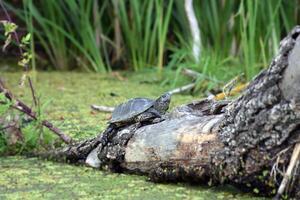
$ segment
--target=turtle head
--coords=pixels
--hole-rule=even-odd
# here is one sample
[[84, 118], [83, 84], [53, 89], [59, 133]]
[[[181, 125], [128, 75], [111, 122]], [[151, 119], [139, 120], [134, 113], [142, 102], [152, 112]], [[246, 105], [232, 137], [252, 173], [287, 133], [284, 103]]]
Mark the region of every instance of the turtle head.
[[167, 92], [168, 93], [165, 93], [156, 100], [154, 105], [154, 109], [155, 109], [161, 114], [166, 114], [164, 113], [168, 110], [171, 99], [171, 93]]

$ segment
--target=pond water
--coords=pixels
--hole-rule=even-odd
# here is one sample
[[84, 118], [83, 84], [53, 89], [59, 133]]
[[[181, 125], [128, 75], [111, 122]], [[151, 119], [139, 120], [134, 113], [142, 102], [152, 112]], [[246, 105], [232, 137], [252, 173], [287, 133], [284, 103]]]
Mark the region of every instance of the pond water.
[[[204, 199], [239, 199], [243, 200], [252, 199], [266, 199], [264, 198], [254, 197], [248, 194], [243, 194], [231, 186], [215, 187], [192, 185], [186, 183], [168, 184], [156, 184], [148, 181], [147, 177], [141, 176], [111, 173], [106, 171], [101, 171], [81, 166], [75, 166], [32, 158], [14, 156], [12, 157], [0, 157], [0, 199]], [[44, 111], [44, 117], [48, 119], [71, 136], [77, 139], [92, 137], [105, 128], [110, 115], [91, 111], [90, 104], [99, 104], [109, 106], [114, 106], [130, 98], [140, 96], [154, 98], [171, 88], [172, 78], [163, 82], [157, 81], [156, 73], [145, 73], [105, 75], [65, 72], [66, 73], [48, 72], [39, 72], [36, 77], [35, 84], [37, 95], [42, 103], [47, 105]], [[19, 98], [30, 104], [30, 91], [17, 88], [21, 73], [0, 73], [5, 79], [7, 84]], [[171, 107], [201, 98], [201, 96], [181, 95], [175, 95], [172, 100]], [[182, 80], [183, 84], [188, 80]]]

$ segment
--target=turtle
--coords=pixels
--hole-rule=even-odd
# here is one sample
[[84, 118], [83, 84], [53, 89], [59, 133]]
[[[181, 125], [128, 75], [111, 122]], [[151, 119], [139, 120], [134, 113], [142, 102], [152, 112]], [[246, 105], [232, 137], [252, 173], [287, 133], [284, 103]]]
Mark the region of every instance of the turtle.
[[112, 117], [109, 123], [112, 124], [116, 125], [117, 127], [133, 122], [139, 122], [148, 121], [155, 118], [161, 118], [164, 113], [168, 110], [171, 98], [171, 94], [169, 93], [165, 93], [155, 100], [147, 98], [135, 98], [131, 99], [126, 102], [119, 105], [115, 108], [112, 114]]
[[119, 105], [115, 108], [112, 114], [112, 117], [107, 128], [105, 132], [111, 132], [112, 129], [115, 129], [125, 125], [130, 125], [128, 124], [136, 123], [140, 124], [144, 122], [158, 122], [162, 120], [162, 116], [168, 110], [171, 99], [171, 93], [165, 93], [156, 99], [142, 98], [136, 98], [130, 99], [126, 102]]
[[107, 145], [109, 140], [111, 139], [120, 127], [136, 123], [136, 127], [138, 127], [144, 122], [150, 122], [157, 123], [164, 120], [163, 116], [166, 112], [168, 110], [171, 98], [171, 93], [165, 93], [156, 99], [142, 98], [134, 98], [127, 101], [117, 106], [112, 113], [112, 117], [107, 128], [101, 135], [100, 139], [99, 144], [96, 149], [93, 150], [88, 156], [86, 160], [86, 164], [97, 169], [100, 165], [100, 160], [104, 160], [99, 158], [99, 153], [102, 151], [103, 147]]

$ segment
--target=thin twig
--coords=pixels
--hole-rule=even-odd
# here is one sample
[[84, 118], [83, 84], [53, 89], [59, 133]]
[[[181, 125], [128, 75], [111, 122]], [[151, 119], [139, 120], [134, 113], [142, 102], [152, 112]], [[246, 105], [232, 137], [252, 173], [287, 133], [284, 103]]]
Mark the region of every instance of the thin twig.
[[284, 175], [283, 180], [282, 180], [276, 195], [274, 199], [275, 200], [280, 199], [282, 195], [286, 189], [289, 185], [290, 181], [292, 177], [292, 174], [297, 162], [300, 158], [300, 143], [297, 143], [294, 148], [286, 173]]
[[6, 125], [8, 126], [1, 127], [0, 130], [1, 131], [14, 127], [14, 125]]
[[[2, 82], [0, 78], [0, 93], [4, 93], [5, 97], [12, 103], [11, 107], [20, 111], [27, 115], [33, 119], [36, 120], [38, 119], [36, 113], [32, 111], [32, 109], [26, 105], [26, 104], [19, 100], [15, 98], [11, 92], [5, 87], [3, 82]], [[65, 142], [66, 144], [70, 144], [73, 141], [71, 137], [63, 133], [60, 129], [56, 127], [50, 122], [46, 120], [44, 120], [41, 122], [43, 126], [47, 127], [49, 129]]]
[[194, 79], [196, 79], [200, 76], [202, 75], [200, 73], [193, 70], [187, 68], [183, 68], [182, 70], [182, 74], [183, 74], [190, 77]]
[[115, 108], [113, 107], [104, 106], [100, 105], [91, 105], [91, 108], [94, 110], [101, 112], [109, 113], [113, 112]]
[[284, 174], [279, 168], [278, 166], [280, 162], [282, 154], [283, 156], [285, 152], [286, 153], [290, 148], [290, 146], [282, 150], [273, 157], [272, 160], [276, 159], [276, 161], [273, 165], [270, 173], [270, 176], [273, 177], [274, 180], [277, 184], [277, 172], [278, 172], [282, 175]]
[[[173, 95], [174, 94], [176, 94], [191, 90], [192, 89], [197, 85], [195, 84], [197, 83], [193, 82], [192, 83], [182, 86], [178, 88], [172, 89], [174, 90], [169, 91], [169, 93]], [[190, 69], [184, 68], [183, 68], [181, 72], [185, 75], [190, 77], [193, 78], [194, 81], [198, 78], [201, 74], [197, 72]]]
[[222, 83], [223, 85], [223, 82], [208, 76], [209, 75], [206, 75], [202, 73], [200, 73], [196, 71], [192, 70], [188, 68], [183, 68], [181, 72], [182, 74], [190, 77], [194, 79], [195, 80], [201, 77], [203, 79], [217, 83]]
[[28, 77], [28, 81], [30, 88], [32, 96], [32, 97], [34, 104], [35, 108], [37, 105], [37, 100], [35, 94], [35, 93], [32, 82], [29, 76]]
[[168, 92], [173, 95], [174, 94], [176, 94], [191, 90], [192, 89], [196, 86], [196, 83], [190, 83], [190, 84], [177, 88], [176, 88]]

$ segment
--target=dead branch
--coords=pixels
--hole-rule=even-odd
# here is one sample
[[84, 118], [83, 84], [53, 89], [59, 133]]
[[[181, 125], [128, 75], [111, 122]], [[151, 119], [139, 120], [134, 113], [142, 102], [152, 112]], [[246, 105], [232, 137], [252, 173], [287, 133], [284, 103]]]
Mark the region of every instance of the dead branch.
[[296, 166], [296, 165], [300, 158], [300, 143], [297, 143], [294, 148], [290, 162], [286, 172], [283, 177], [283, 179], [281, 183], [277, 192], [277, 194], [274, 199], [277, 200], [279, 200], [284, 192], [287, 190], [285, 189], [289, 187], [290, 180], [291, 182], [293, 172]]
[[[211, 80], [210, 78], [204, 75], [193, 70], [187, 68], [183, 68], [182, 70], [182, 74], [183, 74], [192, 78], [193, 80], [193, 82], [189, 84], [176, 88], [170, 91], [168, 91], [172, 94], [177, 94], [185, 92], [191, 90], [196, 87], [196, 82], [195, 82], [198, 77], [203, 77], [204, 79]], [[213, 81], [215, 81], [214, 79]]]
[[[15, 98], [11, 92], [6, 88], [2, 80], [0, 78], [0, 93], [4, 93], [4, 94], [8, 100], [12, 103], [11, 107], [18, 110], [35, 120], [37, 120], [38, 119], [35, 112], [23, 102]], [[42, 120], [42, 125], [46, 127], [54, 133], [60, 138], [67, 144], [69, 144], [73, 141], [71, 137], [63, 133], [60, 129], [56, 127], [50, 122], [46, 120]]]
[[185, 68], [183, 69], [182, 70], [182, 74], [183, 74], [192, 78], [193, 80], [193, 82], [189, 84], [182, 86], [178, 88], [172, 89], [174, 90], [169, 91], [169, 93], [173, 95], [173, 94], [177, 94], [182, 93], [186, 91], [192, 90], [196, 85], [195, 80], [196, 80], [198, 76], [199, 78], [200, 73], [197, 72], [190, 69]]
[[169, 93], [173, 95], [174, 94], [176, 94], [191, 90], [192, 89], [195, 87], [196, 83], [191, 83], [184, 86], [181, 86], [181, 87], [173, 89], [174, 90], [169, 91]]
[[99, 105], [91, 105], [91, 107], [92, 109], [97, 111], [106, 113], [110, 113], [114, 111], [114, 107], [111, 107]]
[[29, 76], [27, 77], [29, 85], [31, 92], [32, 97], [34, 104], [34, 106], [37, 106], [38, 104], [37, 99], [35, 94], [35, 90], [34, 89], [33, 84], [30, 77]]
[[193, 70], [187, 68], [183, 68], [182, 70], [182, 74], [183, 74], [190, 77], [194, 79], [196, 79], [200, 76], [203, 75]]
[[202, 73], [197, 72], [188, 68], [183, 68], [181, 72], [182, 74], [190, 77], [194, 80], [198, 79], [200, 77], [203, 79], [210, 81], [212, 81], [217, 83], [221, 83], [223, 82], [210, 77], [209, 76]]

